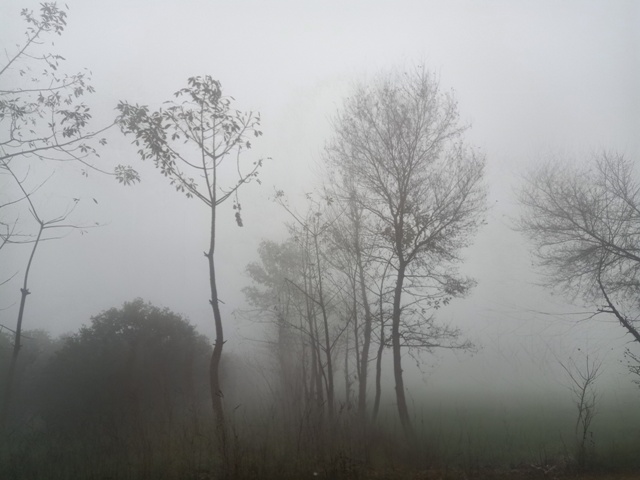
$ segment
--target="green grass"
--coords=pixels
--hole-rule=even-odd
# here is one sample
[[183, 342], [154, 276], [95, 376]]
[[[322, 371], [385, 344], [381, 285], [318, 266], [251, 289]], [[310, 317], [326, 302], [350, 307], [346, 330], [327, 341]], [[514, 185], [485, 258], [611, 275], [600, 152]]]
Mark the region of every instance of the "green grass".
[[[518, 471], [543, 472], [546, 467], [569, 472], [574, 466], [576, 413], [568, 401], [514, 398], [493, 402], [487, 400], [456, 398], [430, 401], [414, 407], [415, 443], [407, 448], [395, 419], [396, 413], [391, 406], [381, 413], [379, 425], [366, 432], [359, 430], [352, 414], [343, 412], [334, 423], [323, 428], [310, 415], [302, 419], [284, 418], [278, 408], [263, 408], [262, 415], [240, 409], [232, 414], [225, 459], [221, 455], [211, 418], [202, 418], [198, 424], [176, 422], [170, 426], [161, 422], [115, 433], [96, 429], [65, 436], [56, 435], [42, 428], [13, 435], [2, 446], [0, 457], [0, 478], [8, 480], [51, 479], [188, 479], [201, 480], [219, 478], [258, 479], [339, 478], [393, 478], [399, 472], [423, 472], [423, 478], [430, 478], [427, 472], [437, 470], [442, 478], [464, 478], [458, 475], [483, 476], [482, 472], [501, 471]], [[640, 442], [640, 413], [637, 409], [627, 412], [615, 410], [603, 403], [595, 420], [590, 445], [590, 470], [607, 472], [640, 470], [640, 459], [636, 451]]]

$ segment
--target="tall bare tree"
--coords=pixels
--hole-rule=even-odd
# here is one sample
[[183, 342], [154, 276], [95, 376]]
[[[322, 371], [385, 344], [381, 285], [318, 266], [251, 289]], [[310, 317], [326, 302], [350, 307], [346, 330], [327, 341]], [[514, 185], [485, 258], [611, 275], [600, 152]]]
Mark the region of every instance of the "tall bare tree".
[[[224, 336], [215, 266], [216, 230], [219, 206], [228, 200], [232, 200], [237, 224], [242, 227], [241, 205], [238, 198], [238, 190], [256, 179], [263, 160], [252, 161], [246, 168], [243, 153], [251, 147], [251, 139], [263, 135], [259, 129], [260, 117], [252, 112], [243, 113], [232, 108], [232, 99], [223, 95], [220, 82], [209, 76], [188, 78], [188, 86], [176, 92], [175, 96], [183, 101], [170, 101], [162, 108], [152, 112], [148, 107], [121, 102], [118, 106], [122, 132], [135, 135], [134, 144], [139, 147], [138, 152], [142, 160], [150, 159], [176, 190], [201, 201], [208, 209], [210, 225], [210, 235], [208, 249], [205, 253], [209, 270], [210, 300], [215, 326], [215, 340], [210, 367], [210, 379], [212, 407], [224, 444], [225, 423], [219, 369], [224, 341]], [[236, 171], [235, 179], [224, 178], [220, 173], [223, 168], [227, 171]]]
[[559, 290], [573, 298], [579, 297], [593, 305], [597, 312], [612, 314], [635, 341], [640, 343], [637, 315], [640, 286], [640, 181], [634, 162], [619, 154], [604, 152], [593, 158], [589, 165], [577, 165], [553, 159], [531, 170], [524, 179], [524, 183], [518, 197], [523, 210], [517, 227], [531, 239], [537, 264], [545, 275], [548, 286]]
[[[437, 79], [423, 68], [419, 67], [409, 72], [381, 75], [373, 84], [358, 86], [335, 118], [334, 135], [327, 149], [330, 163], [337, 170], [354, 179], [357, 190], [357, 198], [372, 223], [382, 236], [380, 249], [386, 253], [380, 257], [391, 258], [395, 276], [391, 332], [396, 396], [399, 415], [406, 437], [411, 438], [413, 434], [405, 393], [401, 349], [408, 346], [403, 326], [410, 325], [414, 328], [423, 324], [420, 318], [408, 319], [415, 313], [447, 303], [453, 297], [463, 295], [474, 284], [471, 280], [458, 276], [455, 266], [461, 261], [460, 250], [469, 244], [472, 235], [483, 221], [486, 194], [483, 184], [484, 158], [463, 143], [464, 127], [459, 124], [457, 104], [452, 95], [441, 91]], [[436, 338], [424, 344], [430, 347], [440, 344]], [[446, 339], [442, 345], [455, 346]]]

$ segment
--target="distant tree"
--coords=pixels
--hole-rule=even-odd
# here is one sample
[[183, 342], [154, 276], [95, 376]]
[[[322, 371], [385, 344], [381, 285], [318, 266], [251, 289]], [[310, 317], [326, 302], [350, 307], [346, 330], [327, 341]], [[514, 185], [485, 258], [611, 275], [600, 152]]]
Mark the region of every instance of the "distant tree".
[[594, 157], [589, 165], [578, 166], [554, 159], [531, 170], [526, 177], [518, 198], [523, 210], [518, 223], [519, 230], [529, 237], [534, 247], [534, 253], [538, 266], [545, 275], [547, 285], [575, 299], [579, 297], [593, 305], [596, 312], [612, 314], [636, 342], [640, 343], [637, 315], [640, 302], [640, 183], [634, 162], [619, 154], [605, 152]]
[[568, 387], [572, 393], [577, 411], [575, 430], [577, 457], [577, 463], [580, 468], [586, 468], [588, 460], [588, 439], [592, 422], [597, 413], [596, 405], [598, 397], [595, 383], [601, 373], [602, 360], [590, 358], [588, 354], [584, 356], [584, 365], [577, 364], [575, 360], [570, 358], [568, 362], [560, 362], [561, 366], [567, 375], [567, 379]]
[[356, 200], [357, 191], [352, 178], [344, 177], [332, 183], [331, 203], [339, 210], [335, 215], [338, 219], [332, 227], [330, 236], [333, 247], [330, 257], [337, 260], [337, 268], [347, 276], [350, 289], [351, 314], [354, 333], [353, 338], [358, 388], [358, 411], [362, 419], [366, 421], [366, 406], [368, 377], [374, 318], [370, 299], [371, 295], [370, 290], [372, 281], [370, 269], [372, 265], [376, 265], [376, 244], [378, 239], [376, 234], [366, 229], [363, 206]]
[[90, 324], [66, 339], [62, 347], [49, 364], [42, 380], [40, 395], [44, 400], [40, 406], [42, 416], [52, 430], [72, 431], [92, 425], [96, 429], [115, 428], [122, 430], [156, 422], [166, 426], [176, 418], [189, 416], [187, 412], [197, 409], [199, 401], [205, 401], [208, 388], [199, 389], [201, 375], [206, 371], [211, 350], [207, 339], [183, 318], [167, 309], [162, 309], [137, 299], [126, 303], [120, 308], [112, 308], [93, 317]]
[[426, 312], [449, 302], [451, 298], [463, 295], [472, 287], [474, 281], [458, 276], [455, 265], [461, 261], [460, 250], [470, 243], [471, 237], [483, 220], [486, 193], [483, 185], [484, 159], [465, 145], [462, 138], [465, 128], [459, 125], [457, 104], [452, 95], [442, 92], [435, 77], [421, 67], [414, 71], [381, 76], [370, 86], [358, 86], [335, 118], [333, 137], [327, 148], [329, 165], [344, 176], [353, 179], [357, 201], [367, 215], [371, 230], [375, 228], [381, 235], [380, 258], [389, 258], [395, 273], [391, 335], [397, 405], [402, 426], [408, 438], [413, 436], [405, 394], [401, 357], [403, 348], [430, 348], [441, 346], [464, 348], [470, 344], [457, 342], [458, 332], [447, 327], [433, 328], [433, 317]]
[[[26, 299], [30, 292], [26, 283], [35, 252], [46, 230], [70, 225], [65, 222], [79, 199], [74, 199], [74, 205], [48, 219], [36, 208], [33, 196], [45, 183], [60, 162], [72, 162], [82, 166], [84, 176], [90, 170], [107, 173], [92, 161], [97, 155], [97, 144], [104, 145], [107, 141], [100, 137], [113, 123], [96, 131], [88, 130], [91, 119], [90, 109], [83, 101], [84, 96], [94, 92], [89, 71], [69, 75], [61, 72], [60, 67], [65, 58], [42, 47], [49, 36], [62, 34], [66, 25], [67, 14], [54, 3], [42, 3], [39, 15], [25, 8], [20, 13], [27, 25], [25, 41], [13, 51], [7, 51], [6, 62], [0, 65], [0, 178], [5, 178], [0, 196], [0, 248], [16, 243], [32, 243], [32, 251], [25, 269], [19, 311], [15, 329], [11, 329], [14, 335], [14, 349], [7, 376], [4, 398], [0, 413], [0, 431], [7, 420], [13, 389], [15, 367], [21, 344], [21, 331]], [[130, 167], [118, 165], [112, 174], [120, 183], [129, 184], [138, 180], [138, 174]], [[35, 227], [31, 229], [24, 225], [24, 217], [32, 217]], [[28, 210], [28, 215], [23, 215], [23, 209]], [[1, 284], [8, 278], [0, 278]]]
[[313, 406], [316, 397], [317, 353], [313, 324], [307, 316], [307, 300], [303, 293], [296, 288], [293, 284], [303, 284], [302, 277], [304, 273], [303, 253], [298, 243], [291, 239], [281, 243], [266, 241], [261, 242], [258, 251], [261, 260], [248, 264], [246, 270], [252, 281], [252, 285], [245, 287], [243, 291], [250, 305], [256, 309], [251, 312], [256, 321], [267, 324], [267, 339], [269, 350], [275, 357], [278, 382], [272, 390], [286, 410], [287, 420], [292, 412], [300, 415]]
[[[196, 197], [209, 209], [210, 235], [208, 250], [204, 253], [208, 262], [211, 300], [215, 327], [215, 343], [211, 359], [210, 376], [212, 407], [224, 441], [225, 423], [219, 370], [224, 341], [222, 318], [220, 310], [215, 264], [216, 231], [219, 206], [227, 200], [232, 200], [237, 225], [242, 227], [241, 206], [238, 195], [238, 189], [256, 179], [263, 160], [253, 161], [245, 170], [243, 153], [251, 147], [251, 139], [263, 135], [259, 129], [260, 117], [252, 112], [244, 113], [232, 108], [232, 98], [223, 96], [221, 84], [209, 76], [188, 78], [188, 87], [175, 92], [175, 96], [185, 100], [167, 102], [163, 108], [153, 112], [147, 107], [121, 102], [118, 107], [122, 132], [135, 136], [134, 144], [139, 147], [138, 153], [143, 160], [150, 159], [175, 188], [189, 197]], [[235, 180], [228, 179], [230, 172], [235, 172]]]
[[[317, 350], [317, 364], [326, 395], [326, 402], [329, 418], [334, 417], [335, 407], [335, 372], [334, 357], [338, 350], [338, 341], [349, 325], [350, 315], [348, 311], [341, 310], [338, 300], [338, 292], [343, 289], [343, 285], [337, 284], [331, 273], [335, 266], [330, 258], [332, 254], [328, 249], [329, 239], [332, 230], [336, 224], [337, 219], [327, 207], [332, 203], [331, 198], [316, 198], [311, 194], [305, 195], [309, 206], [305, 214], [298, 214], [288, 203], [282, 191], [277, 191], [276, 200], [289, 214], [293, 220], [289, 226], [291, 236], [298, 244], [303, 257], [301, 283], [288, 279], [289, 283], [304, 295], [307, 306], [307, 316], [309, 320], [309, 330], [312, 334], [312, 341]], [[323, 398], [319, 394], [318, 398], [319, 404], [324, 404]], [[322, 389], [318, 387], [316, 392], [320, 393]]]

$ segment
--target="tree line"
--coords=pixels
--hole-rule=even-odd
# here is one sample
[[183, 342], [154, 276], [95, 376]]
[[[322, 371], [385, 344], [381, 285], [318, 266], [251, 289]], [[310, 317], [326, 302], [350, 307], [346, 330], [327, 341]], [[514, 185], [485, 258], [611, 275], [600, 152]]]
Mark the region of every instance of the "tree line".
[[[407, 442], [415, 439], [403, 375], [405, 355], [441, 348], [473, 349], [458, 327], [438, 321], [437, 309], [470, 292], [476, 281], [459, 273], [463, 253], [485, 221], [487, 190], [484, 155], [467, 142], [455, 97], [425, 67], [412, 67], [405, 71], [382, 72], [371, 81], [357, 85], [332, 120], [332, 133], [322, 154], [327, 173], [325, 186], [295, 205], [283, 190], [275, 190], [274, 199], [289, 216], [287, 240], [261, 242], [258, 260], [246, 266], [253, 284], [243, 290], [256, 318], [269, 322], [270, 350], [276, 362], [277, 379], [273, 391], [288, 419], [299, 427], [302, 420], [329, 432], [342, 411], [353, 409], [362, 432], [376, 422], [382, 395], [382, 359], [387, 351], [391, 356], [398, 418]], [[221, 370], [225, 340], [216, 272], [216, 235], [221, 206], [230, 203], [238, 226], [243, 227], [241, 192], [251, 183], [258, 183], [264, 161], [251, 156], [252, 141], [262, 136], [259, 113], [238, 111], [218, 80], [210, 76], [191, 77], [159, 110], [122, 100], [117, 106], [118, 115], [111, 124], [95, 129], [85, 97], [94, 93], [88, 73], [62, 74], [63, 59], [43, 46], [44, 39], [64, 33], [67, 14], [54, 3], [43, 3], [39, 13], [22, 10], [27, 35], [0, 69], [0, 162], [0, 247], [3, 255], [10, 247], [31, 249], [21, 273], [20, 306], [15, 324], [2, 323], [11, 340], [4, 381], [0, 427], [6, 427], [19, 394], [16, 389], [30, 276], [44, 240], [58, 238], [56, 232], [86, 228], [72, 221], [79, 199], [73, 199], [54, 217], [44, 217], [40, 195], [48, 181], [37, 170], [63, 161], [110, 176], [127, 186], [141, 180], [134, 167], [118, 165], [109, 173], [97, 156], [107, 145], [101, 134], [114, 127], [133, 140], [139, 160], [151, 162], [177, 192], [203, 204], [210, 229], [204, 256], [209, 275], [210, 304], [215, 336], [211, 351], [200, 336], [172, 316], [137, 301], [123, 308], [143, 323], [117, 325], [118, 312], [113, 309], [94, 318], [92, 326], [67, 340], [55, 362], [82, 351], [89, 356], [109, 349], [104, 342], [116, 331], [128, 352], [118, 359], [125, 372], [109, 377], [133, 398], [147, 380], [135, 377], [132, 365], [151, 353], [144, 350], [145, 342], [134, 335], [138, 328], [150, 335], [161, 326], [184, 329], [177, 337], [189, 342], [170, 345], [171, 353], [152, 353], [174, 382], [192, 378], [175, 372], [206, 355], [209, 398], [222, 457], [226, 458], [231, 435]], [[588, 163], [574, 165], [555, 159], [534, 168], [526, 175], [518, 197], [522, 210], [516, 227], [531, 240], [534, 255], [549, 287], [591, 304], [596, 314], [612, 315], [635, 342], [626, 352], [631, 372], [639, 373], [637, 314], [640, 255], [640, 185], [635, 164], [616, 152], [603, 152]], [[95, 358], [82, 363], [89, 372], [105, 367]], [[93, 392], [110, 409], [121, 401]], [[0, 271], [0, 283], [12, 277]]]

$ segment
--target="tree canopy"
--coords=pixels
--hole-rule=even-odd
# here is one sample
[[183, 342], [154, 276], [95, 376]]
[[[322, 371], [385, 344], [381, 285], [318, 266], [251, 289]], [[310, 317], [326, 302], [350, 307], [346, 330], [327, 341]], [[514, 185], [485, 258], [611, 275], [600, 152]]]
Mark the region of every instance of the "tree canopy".
[[153, 419], [170, 422], [171, 418], [186, 414], [186, 409], [199, 407], [206, 398], [207, 388], [203, 388], [211, 348], [206, 338], [196, 332], [195, 328], [179, 315], [136, 299], [126, 303], [120, 308], [112, 308], [93, 317], [90, 324], [68, 338], [46, 370], [43, 387], [47, 400], [43, 407], [43, 418], [53, 426], [77, 427], [89, 422], [103, 427], [105, 422], [122, 426], [127, 423]]
[[457, 344], [458, 333], [450, 328], [433, 328], [433, 316], [427, 311], [448, 303], [452, 298], [462, 296], [474, 285], [473, 280], [458, 275], [457, 266], [462, 260], [460, 251], [470, 244], [472, 237], [484, 220], [486, 190], [484, 186], [484, 157], [464, 142], [465, 127], [460, 124], [457, 102], [451, 93], [443, 92], [435, 76], [421, 66], [407, 72], [395, 72], [381, 75], [371, 84], [358, 86], [335, 117], [333, 135], [327, 146], [327, 161], [343, 180], [337, 183], [351, 184], [349, 196], [363, 209], [368, 230], [379, 235], [377, 257], [393, 267], [395, 277], [391, 338], [393, 353], [397, 404], [401, 421], [408, 438], [412, 437], [401, 365], [401, 348], [448, 346], [454, 348], [463, 348], [469, 344]]
[[635, 163], [619, 154], [604, 152], [593, 158], [589, 165], [581, 166], [553, 159], [530, 171], [519, 194], [519, 201], [524, 209], [517, 227], [531, 239], [537, 263], [546, 276], [546, 285], [560, 290], [574, 298], [578, 297], [595, 306], [598, 311], [613, 314], [636, 342], [640, 342], [637, 320], [637, 309], [640, 302], [639, 290], [640, 284], [640, 181]]

